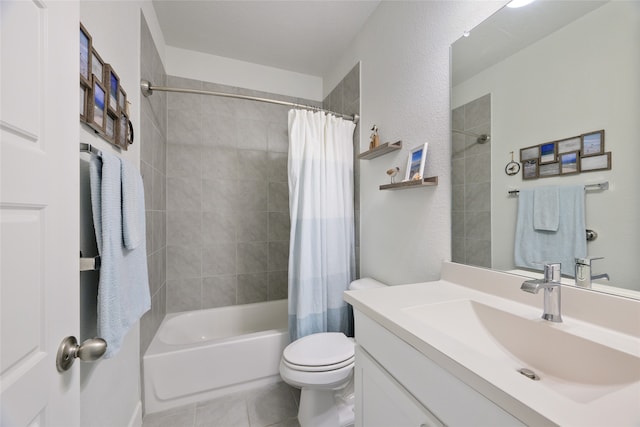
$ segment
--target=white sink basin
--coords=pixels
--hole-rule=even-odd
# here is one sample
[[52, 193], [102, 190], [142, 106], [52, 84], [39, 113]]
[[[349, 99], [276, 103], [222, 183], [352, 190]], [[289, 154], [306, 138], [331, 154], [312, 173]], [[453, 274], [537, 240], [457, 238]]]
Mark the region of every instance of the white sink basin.
[[479, 353], [496, 362], [496, 369], [508, 369], [514, 371], [514, 377], [533, 382], [516, 371], [521, 368], [527, 368], [535, 372], [540, 378], [539, 384], [552, 389], [577, 402], [587, 403], [640, 380], [640, 358], [590, 340], [569, 333], [570, 327], [565, 324], [553, 324], [540, 318], [541, 313], [525, 307], [523, 316], [472, 300], [466, 299], [404, 308], [405, 313], [463, 345], [471, 352]]

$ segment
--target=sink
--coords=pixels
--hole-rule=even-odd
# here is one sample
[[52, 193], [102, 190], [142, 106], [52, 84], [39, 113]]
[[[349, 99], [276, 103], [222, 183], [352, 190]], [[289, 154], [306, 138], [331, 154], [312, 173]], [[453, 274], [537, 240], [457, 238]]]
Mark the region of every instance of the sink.
[[566, 324], [553, 324], [540, 318], [540, 312], [523, 305], [523, 314], [511, 312], [469, 299], [403, 308], [406, 314], [462, 345], [470, 352], [482, 355], [495, 363], [495, 369], [508, 369], [514, 372], [514, 378], [521, 378], [525, 381], [534, 381], [518, 373], [519, 369], [524, 368], [534, 371], [539, 378], [539, 384], [556, 391], [577, 402], [586, 403], [640, 381], [640, 358], [607, 346], [570, 333], [571, 326]]

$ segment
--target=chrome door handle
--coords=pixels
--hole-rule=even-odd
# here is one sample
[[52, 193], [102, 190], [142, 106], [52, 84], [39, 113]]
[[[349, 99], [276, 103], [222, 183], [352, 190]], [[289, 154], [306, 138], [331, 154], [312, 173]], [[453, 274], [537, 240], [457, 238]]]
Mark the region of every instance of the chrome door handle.
[[78, 345], [77, 339], [73, 336], [67, 336], [61, 343], [58, 349], [56, 360], [56, 366], [59, 372], [63, 372], [69, 369], [73, 364], [76, 358], [78, 358], [83, 361], [94, 361], [100, 359], [106, 351], [107, 347], [107, 342], [101, 338], [94, 338], [85, 340], [82, 344]]

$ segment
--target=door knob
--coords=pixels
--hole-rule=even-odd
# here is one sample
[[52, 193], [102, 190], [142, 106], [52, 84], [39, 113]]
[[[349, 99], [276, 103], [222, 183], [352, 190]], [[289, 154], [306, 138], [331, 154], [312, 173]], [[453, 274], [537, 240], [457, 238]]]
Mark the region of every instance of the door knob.
[[63, 372], [69, 369], [73, 364], [76, 358], [88, 362], [100, 359], [106, 351], [107, 347], [107, 342], [101, 338], [94, 338], [85, 340], [82, 344], [78, 345], [77, 339], [73, 336], [67, 336], [61, 343], [58, 350], [56, 360], [56, 365], [59, 372]]

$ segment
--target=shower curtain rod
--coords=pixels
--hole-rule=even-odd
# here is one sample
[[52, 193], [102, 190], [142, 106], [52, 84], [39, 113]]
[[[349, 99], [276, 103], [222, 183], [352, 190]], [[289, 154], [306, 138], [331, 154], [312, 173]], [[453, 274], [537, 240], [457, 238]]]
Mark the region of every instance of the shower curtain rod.
[[142, 79], [140, 83], [141, 90], [144, 96], [147, 97], [152, 95], [154, 90], [168, 92], [187, 93], [194, 94], [218, 96], [225, 97], [256, 101], [294, 107], [326, 112], [344, 119], [352, 121], [356, 124], [359, 123], [359, 114], [349, 115], [338, 113], [318, 107], [307, 105], [265, 98], [219, 92], [200, 90], [194, 89], [178, 88], [158, 86], [154, 86], [150, 81]]

